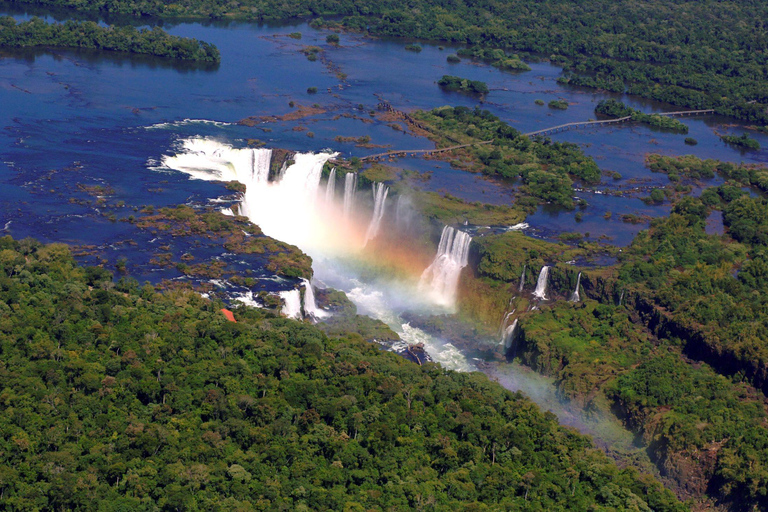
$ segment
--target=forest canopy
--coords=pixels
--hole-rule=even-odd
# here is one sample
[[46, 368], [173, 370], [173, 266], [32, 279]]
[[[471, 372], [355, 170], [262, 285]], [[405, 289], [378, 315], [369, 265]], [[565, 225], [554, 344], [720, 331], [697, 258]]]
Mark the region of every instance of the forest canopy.
[[4, 510], [54, 509], [73, 510], [401, 510], [411, 508], [438, 510], [540, 509], [545, 510], [686, 510], [660, 483], [631, 469], [620, 469], [584, 437], [558, 425], [553, 414], [541, 412], [532, 402], [477, 373], [456, 373], [432, 364], [418, 366], [362, 340], [356, 332], [330, 337], [314, 326], [243, 306], [233, 311], [237, 322], [228, 321], [221, 312], [222, 304], [183, 289], [162, 293], [127, 279], [114, 283], [110, 273], [99, 267], [76, 267], [67, 247], [5, 237], [0, 240], [0, 488]]

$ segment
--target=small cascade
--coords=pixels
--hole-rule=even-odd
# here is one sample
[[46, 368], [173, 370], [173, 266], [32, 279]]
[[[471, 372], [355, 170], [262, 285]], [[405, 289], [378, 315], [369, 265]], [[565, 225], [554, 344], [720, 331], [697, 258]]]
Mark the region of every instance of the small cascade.
[[472, 238], [466, 233], [449, 226], [445, 226], [442, 232], [436, 256], [432, 263], [422, 274], [419, 287], [430, 291], [435, 301], [442, 305], [452, 307], [455, 303], [458, 282], [461, 271], [468, 263], [469, 248]]
[[[504, 317], [502, 321], [500, 326], [499, 333], [500, 335], [504, 335], [503, 334], [508, 324], [509, 318], [514, 314], [516, 310], [514, 308], [513, 310], [507, 313]], [[503, 341], [503, 337], [502, 336], [502, 341]]]
[[580, 284], [581, 272], [579, 272], [577, 279], [576, 287], [570, 297], [570, 302], [578, 302], [580, 301], [580, 297], [579, 290]]
[[326, 188], [325, 195], [325, 199], [326, 203], [332, 203], [334, 199], [335, 195], [335, 182], [336, 168], [333, 168], [330, 172], [327, 183]]
[[623, 301], [624, 295], [624, 290], [622, 290], [619, 298], [618, 305], [619, 306], [621, 306]]
[[372, 218], [368, 228], [363, 246], [367, 245], [369, 241], [377, 236], [380, 228], [381, 221], [385, 212], [386, 200], [389, 190], [383, 183], [375, 183], [372, 190], [374, 199], [374, 210]]
[[354, 207], [354, 198], [357, 187], [357, 174], [349, 172], [345, 176], [344, 196], [343, 207], [343, 213], [345, 218], [349, 218]]
[[288, 161], [284, 161], [279, 170], [277, 174], [277, 180], [275, 181], [281, 181], [285, 175], [286, 172], [288, 167]]
[[505, 350], [507, 350], [511, 347], [514, 340], [514, 334], [518, 324], [518, 319], [516, 318], [513, 323], [506, 328], [503, 334], [502, 341]]
[[279, 292], [279, 296], [283, 299], [284, 305], [281, 310], [281, 313], [286, 317], [299, 320], [303, 318], [301, 308], [301, 299], [300, 292], [297, 288], [292, 290], [284, 291]]
[[318, 320], [330, 316], [329, 313], [317, 307], [314, 294], [313, 288], [309, 280], [305, 279], [302, 279], [305, 289], [304, 300], [304, 314], [315, 320]]
[[523, 268], [522, 272], [518, 289], [518, 293], [520, 293], [524, 290], [525, 279], [526, 265], [524, 265]]
[[546, 294], [548, 273], [549, 273], [549, 266], [543, 266], [541, 270], [538, 278], [536, 287], [533, 293], [534, 297], [540, 300], [547, 300]]

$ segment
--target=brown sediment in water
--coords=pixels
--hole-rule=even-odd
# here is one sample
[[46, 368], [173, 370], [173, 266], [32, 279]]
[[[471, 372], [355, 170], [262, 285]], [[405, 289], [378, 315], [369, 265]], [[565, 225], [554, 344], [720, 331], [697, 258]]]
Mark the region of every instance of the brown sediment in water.
[[299, 105], [293, 110], [283, 115], [279, 116], [272, 115], [270, 116], [250, 116], [237, 122], [240, 125], [252, 127], [262, 123], [286, 121], [293, 121], [309, 117], [326, 113], [328, 111], [320, 107]]

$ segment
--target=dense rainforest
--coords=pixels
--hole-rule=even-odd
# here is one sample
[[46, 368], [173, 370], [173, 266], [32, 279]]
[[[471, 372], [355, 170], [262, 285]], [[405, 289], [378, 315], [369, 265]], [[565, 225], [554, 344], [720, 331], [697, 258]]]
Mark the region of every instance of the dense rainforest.
[[565, 83], [633, 94], [690, 108], [715, 108], [718, 112], [763, 124], [768, 123], [768, 89], [765, 84], [768, 77], [768, 33], [762, 20], [768, 19], [768, 4], [746, 0], [732, 2], [655, 0], [643, 2], [598, 0], [587, 2], [560, 0], [534, 2], [522, 0], [469, 2], [465, 1], [413, 0], [405, 4], [391, 0], [381, 1], [316, 0], [310, 1], [239, 0], [231, 2], [188, 0], [170, 3], [153, 0], [22, 0], [18, 3], [64, 6], [84, 11], [142, 16], [249, 19], [259, 21], [285, 19], [302, 16], [346, 16], [341, 22], [326, 23], [378, 35], [413, 37], [493, 49], [505, 48], [512, 51], [545, 56], [566, 69]]
[[220, 63], [220, 53], [214, 45], [194, 39], [172, 36], [158, 27], [138, 30], [130, 26], [120, 27], [111, 26], [103, 27], [92, 21], [67, 21], [63, 24], [46, 22], [38, 18], [16, 23], [12, 17], [7, 16], [0, 18], [0, 47], [84, 48], [117, 51], [158, 56], [175, 59], [208, 63]]
[[[532, 288], [541, 265], [551, 265], [549, 303], [537, 304], [538, 311], [517, 313], [519, 324], [507, 354], [554, 378], [562, 396], [576, 401], [588, 411], [615, 411], [643, 442], [662, 474], [674, 480], [679, 496], [709, 497], [733, 510], [762, 510], [768, 507], [768, 459], [766, 455], [768, 407], [768, 350], [766, 300], [768, 285], [765, 257], [768, 240], [768, 199], [748, 192], [747, 186], [762, 190], [768, 187], [768, 168], [694, 158], [648, 155], [647, 164], [652, 171], [666, 173], [674, 183], [692, 179], [699, 183], [718, 174], [726, 181], [717, 187], [705, 188], [700, 197], [674, 196], [670, 217], [652, 220], [649, 230], [641, 231], [629, 247], [617, 252], [618, 264], [599, 269], [573, 262], [587, 260], [589, 253], [602, 250], [582, 241], [576, 246], [538, 241], [513, 232], [483, 237], [477, 243], [473, 272], [462, 275], [462, 309], [487, 323], [496, 323], [506, 310], [530, 311], [530, 298], [518, 293], [518, 284], [527, 267], [526, 287]], [[706, 223], [712, 214], [722, 215], [725, 234], [709, 234]], [[568, 301], [579, 282], [580, 302]]]
[[619, 469], [586, 438], [558, 425], [554, 416], [477, 373], [461, 374], [432, 365], [418, 366], [362, 340], [359, 334], [347, 332], [330, 337], [312, 325], [279, 317], [263, 310], [241, 307], [234, 311], [237, 322], [226, 321], [221, 305], [185, 288], [162, 292], [126, 278], [115, 284], [110, 273], [99, 267], [76, 267], [67, 247], [5, 237], [0, 240], [0, 493], [4, 510], [402, 510], [407, 508], [437, 510], [685, 510], [657, 481], [629, 469]]

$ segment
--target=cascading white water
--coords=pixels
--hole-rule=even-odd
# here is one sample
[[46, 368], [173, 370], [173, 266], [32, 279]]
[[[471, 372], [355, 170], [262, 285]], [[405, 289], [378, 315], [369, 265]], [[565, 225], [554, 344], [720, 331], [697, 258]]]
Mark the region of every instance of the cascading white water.
[[580, 284], [581, 272], [579, 272], [577, 279], [576, 287], [575, 288], [569, 300], [572, 302], [578, 302], [580, 301], [580, 297], [579, 290]]
[[345, 176], [343, 211], [344, 218], [349, 218], [354, 207], [354, 201], [357, 185], [357, 174], [349, 172]]
[[305, 279], [302, 279], [305, 289], [304, 300], [304, 314], [316, 320], [330, 316], [329, 313], [317, 307], [314, 294], [313, 288], [309, 280]]
[[518, 289], [519, 294], [523, 291], [525, 282], [525, 277], [526, 265], [524, 265], [523, 268], [522, 272]]
[[326, 203], [332, 203], [335, 197], [335, 182], [336, 168], [333, 168], [330, 172], [327, 183], [326, 188], [325, 199]]
[[[350, 172], [345, 178], [344, 201], [339, 196], [334, 204], [317, 199], [323, 165], [332, 155], [293, 154], [294, 163], [270, 181], [268, 159], [259, 157], [262, 150], [240, 150], [219, 142], [198, 138], [181, 142], [179, 154], [164, 157], [160, 167], [150, 164], [157, 170], [179, 170], [195, 178], [213, 181], [222, 180], [236, 180], [246, 185], [246, 192], [237, 211], [261, 227], [266, 235], [297, 246], [313, 258], [313, 271], [329, 285], [346, 292], [362, 314], [369, 314], [385, 322], [401, 336], [403, 341], [394, 344], [391, 348], [396, 350], [410, 343], [424, 343], [430, 356], [448, 368], [464, 371], [476, 369], [456, 347], [407, 324], [399, 315], [406, 303], [416, 308], [427, 308], [435, 305], [429, 293], [416, 294], [413, 286], [382, 281], [371, 283], [360, 281], [345, 259], [359, 251], [366, 228], [360, 222], [355, 203], [357, 176]], [[451, 273], [443, 266], [451, 262], [455, 267], [453, 286], [441, 287], [452, 291], [437, 296], [452, 298], [444, 303], [452, 303], [460, 268], [466, 264], [466, 253], [471, 238], [462, 232], [447, 247], [464, 247], [464, 255], [451, 258], [448, 250], [443, 263], [436, 263], [425, 282], [431, 288], [433, 283], [451, 282]], [[290, 290], [279, 294], [285, 304], [281, 311], [292, 318], [302, 319], [300, 291]], [[250, 158], [237, 158], [241, 151]], [[452, 254], [463, 252], [455, 249]]]
[[279, 171], [278, 170], [278, 174], [277, 178], [279, 182], [284, 176], [287, 169], [287, 161], [284, 161]]
[[459, 277], [462, 269], [468, 264], [469, 247], [472, 239], [467, 233], [457, 230], [449, 226], [445, 226], [442, 232], [436, 256], [431, 265], [423, 272], [420, 282], [420, 288], [429, 292], [435, 302], [444, 306], [453, 307], [455, 303]]
[[385, 212], [386, 200], [388, 194], [389, 188], [382, 183], [374, 183], [372, 191], [374, 199], [374, 211], [366, 235], [364, 245], [365, 247], [369, 241], [377, 236], [380, 228], [381, 221]]
[[509, 318], [515, 313], [516, 309], [513, 309], [513, 310], [507, 313], [504, 317], [501, 323], [499, 330], [499, 334], [502, 335], [502, 342], [503, 340], [503, 335], [508, 324]]
[[279, 292], [279, 296], [283, 299], [284, 305], [281, 310], [281, 313], [288, 318], [297, 319], [302, 319], [301, 300], [300, 292], [297, 288], [292, 290], [284, 291]]
[[516, 318], [511, 325], [506, 328], [503, 335], [502, 342], [505, 349], [509, 349], [512, 345], [514, 338], [514, 333], [517, 327], [518, 323], [518, 319]]
[[548, 273], [550, 267], [544, 265], [541, 270], [538, 278], [536, 287], [533, 293], [534, 297], [540, 300], [547, 300], [546, 293]]
[[269, 182], [271, 149], [237, 149], [225, 144], [207, 139], [194, 138], [182, 141], [180, 153], [172, 156], [164, 156], [162, 160], [163, 167], [184, 172], [195, 178], [207, 180], [238, 181], [246, 186], [246, 191], [242, 198], [239, 213], [261, 228], [266, 235], [300, 247], [308, 253], [336, 245], [340, 248], [351, 249], [349, 237], [338, 228], [324, 210], [315, 205], [323, 166], [333, 155], [328, 153], [310, 154], [296, 153], [292, 158], [294, 163], [286, 168], [280, 180]]

